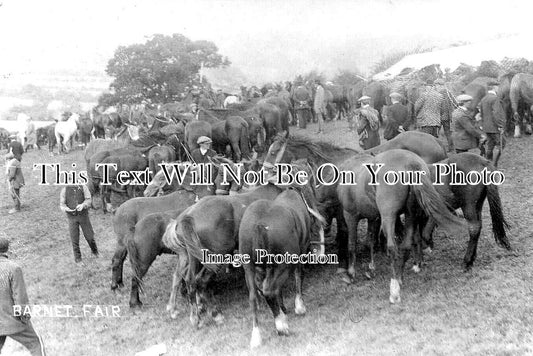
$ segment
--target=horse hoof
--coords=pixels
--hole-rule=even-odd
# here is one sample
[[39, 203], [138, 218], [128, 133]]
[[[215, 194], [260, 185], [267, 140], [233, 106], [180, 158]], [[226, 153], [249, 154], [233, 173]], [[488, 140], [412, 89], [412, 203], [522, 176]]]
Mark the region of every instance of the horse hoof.
[[254, 327], [252, 331], [252, 334], [250, 344], [251, 349], [261, 346], [262, 342], [262, 340], [260, 330], [258, 327]]
[[353, 283], [353, 279], [346, 273], [344, 273], [340, 275], [341, 281], [347, 284], [351, 284]]
[[365, 272], [365, 277], [369, 280], [371, 280], [375, 278], [375, 276], [374, 272], [371, 270]]
[[139, 301], [140, 302], [136, 302], [132, 303], [130, 301], [129, 307], [130, 305], [130, 309], [141, 309], [141, 308], [143, 304], [143, 303]]
[[427, 247], [422, 251], [426, 254], [432, 254], [432, 249], [431, 247]]
[[401, 302], [401, 298], [400, 295], [394, 296], [391, 295], [389, 299], [390, 303], [393, 304], [399, 304]]
[[390, 297], [389, 299], [391, 304], [393, 304], [400, 303], [401, 299], [400, 294], [400, 282], [396, 279], [392, 278], [390, 284]]
[[304, 315], [306, 312], [306, 308], [301, 298], [297, 297], [295, 300], [295, 314], [300, 315]]
[[215, 314], [217, 315], [212, 316], [213, 320], [217, 325], [221, 325], [223, 324], [225, 319], [223, 315], [220, 313]]
[[[179, 314], [177, 309], [174, 309], [170, 311], [170, 315], [171, 319], [175, 320], [176, 318], [177, 320], [178, 314]], [[191, 324], [192, 322], [194, 327], [194, 324], [192, 320], [191, 319]], [[198, 324], [198, 321], [197, 322]]]
[[275, 319], [276, 330], [277, 330], [279, 336], [288, 336], [289, 334], [289, 329], [286, 315], [285, 315], [282, 310], [279, 315]]
[[[190, 319], [190, 321], [193, 327], [198, 328], [200, 327], [200, 321], [198, 317], [199, 316], [191, 316]], [[177, 316], [177, 312], [174, 318], [172, 312], [171, 316], [174, 320]]]
[[420, 268], [418, 265], [413, 265], [412, 269], [414, 273], [419, 273], [421, 269]]

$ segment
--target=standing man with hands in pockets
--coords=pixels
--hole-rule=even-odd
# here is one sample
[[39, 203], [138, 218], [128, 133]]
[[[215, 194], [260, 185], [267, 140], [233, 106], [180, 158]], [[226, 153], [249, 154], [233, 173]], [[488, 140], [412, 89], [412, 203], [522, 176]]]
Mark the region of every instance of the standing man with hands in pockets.
[[89, 218], [88, 209], [91, 204], [91, 195], [89, 190], [86, 185], [69, 185], [62, 188], [60, 195], [60, 209], [67, 214], [69, 227], [69, 231], [76, 263], [81, 262], [82, 258], [79, 243], [79, 232], [80, 226], [94, 256], [98, 256], [98, 251], [96, 243], [94, 239], [94, 232]]

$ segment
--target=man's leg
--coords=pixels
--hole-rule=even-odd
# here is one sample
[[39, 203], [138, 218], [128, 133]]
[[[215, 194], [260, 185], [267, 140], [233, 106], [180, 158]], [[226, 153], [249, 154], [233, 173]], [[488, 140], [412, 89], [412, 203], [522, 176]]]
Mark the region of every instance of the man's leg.
[[442, 126], [444, 130], [444, 133], [448, 143], [448, 151], [454, 151], [454, 144], [453, 144], [451, 132], [450, 127], [450, 121], [448, 120], [442, 122]]
[[81, 253], [79, 245], [79, 222], [78, 217], [80, 216], [74, 216], [68, 215], [69, 231], [72, 244], [75, 261], [76, 262], [80, 262], [81, 260]]
[[493, 157], [492, 162], [495, 167], [499, 166], [498, 165], [499, 160], [506, 142], [505, 141], [505, 136], [498, 133], [499, 134], [493, 134], [495, 143]]
[[321, 110], [317, 112], [318, 126], [318, 133], [323, 133], [324, 117], [324, 115], [322, 111]]
[[41, 338], [35, 331], [31, 323], [32, 322], [28, 322], [26, 328], [20, 332], [10, 335], [9, 336], [23, 345], [29, 350], [32, 356], [44, 356], [46, 355], [43, 342]]
[[91, 224], [88, 213], [87, 213], [80, 216], [80, 225], [86, 240], [91, 249], [91, 250], [94, 255], [98, 256], [98, 250], [94, 237], [94, 231]]
[[491, 161], [493, 160], [493, 152], [496, 145], [495, 137], [493, 133], [487, 133], [487, 143], [486, 158]]

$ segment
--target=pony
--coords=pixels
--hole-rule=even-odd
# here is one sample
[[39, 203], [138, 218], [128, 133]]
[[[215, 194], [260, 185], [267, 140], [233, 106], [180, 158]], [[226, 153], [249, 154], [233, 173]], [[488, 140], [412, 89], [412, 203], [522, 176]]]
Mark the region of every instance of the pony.
[[311, 240], [312, 232], [321, 237], [320, 242], [323, 255], [324, 234], [322, 225], [326, 221], [316, 210], [316, 202], [314, 196], [314, 182], [307, 185], [287, 189], [272, 200], [258, 200], [252, 203], [244, 213], [239, 230], [239, 255], [244, 256], [250, 256], [250, 263], [243, 264], [247, 284], [249, 292], [249, 303], [252, 313], [252, 319], [253, 325], [250, 345], [253, 349], [261, 344], [261, 337], [257, 314], [257, 301], [258, 291], [265, 298], [273, 314], [277, 331], [281, 335], [288, 335], [289, 329], [286, 318], [286, 309], [283, 302], [282, 289], [291, 272], [294, 272], [296, 286], [295, 311], [296, 315], [303, 315], [307, 311], [302, 299], [303, 264], [298, 263], [294, 264], [284, 263], [268, 263], [264, 260], [260, 262], [257, 257], [259, 251], [272, 254], [285, 254], [301, 256], [311, 250]]
[[128, 252], [127, 247], [128, 242], [134, 237], [136, 223], [150, 214], [182, 209], [190, 206], [194, 204], [196, 200], [196, 194], [185, 190], [181, 190], [165, 196], [154, 198], [139, 197], [128, 200], [116, 210], [112, 220], [113, 230], [117, 238], [117, 242], [114, 254], [112, 260], [112, 268], [111, 289], [114, 290], [123, 286], [123, 264]]
[[55, 135], [58, 146], [58, 153], [62, 153], [64, 148], [65, 152], [68, 153], [70, 149], [69, 144], [72, 146], [72, 141], [76, 133], [80, 118], [79, 114], [73, 113], [75, 114], [71, 114], [67, 121], [60, 121], [56, 123], [55, 130]]

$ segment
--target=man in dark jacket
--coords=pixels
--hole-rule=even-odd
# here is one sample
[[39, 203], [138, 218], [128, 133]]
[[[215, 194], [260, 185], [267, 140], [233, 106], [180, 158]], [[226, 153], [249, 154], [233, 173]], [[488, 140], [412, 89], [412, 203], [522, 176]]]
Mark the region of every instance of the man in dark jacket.
[[[198, 138], [197, 142], [200, 147], [196, 149], [191, 152], [191, 156], [195, 164], [208, 164], [212, 165], [212, 160], [210, 159], [218, 154], [210, 148], [212, 141], [208, 136], [202, 136]], [[196, 193], [199, 197], [203, 197], [206, 194], [213, 194], [214, 185], [208, 185], [206, 191], [204, 186], [200, 185], [196, 185], [194, 189]], [[210, 177], [207, 176], [208, 171], [205, 168], [203, 171], [205, 175], [203, 177], [204, 181], [214, 182], [215, 175], [215, 170], [213, 169], [211, 170], [212, 176]], [[199, 175], [201, 171], [200, 166], [196, 167]]]
[[30, 351], [32, 356], [44, 356], [45, 352], [42, 340], [35, 331], [30, 320], [30, 315], [23, 312], [29, 303], [22, 271], [21, 267], [14, 262], [9, 260], [7, 254], [9, 247], [9, 242], [6, 238], [0, 237], [0, 353], [8, 336], [22, 344]]
[[451, 127], [453, 144], [457, 153], [467, 152], [470, 149], [478, 147], [479, 141], [484, 141], [486, 138], [482, 131], [475, 127], [473, 120], [470, 115], [467, 106], [472, 100], [471, 96], [462, 94], [458, 96], [456, 99], [460, 106], [454, 110], [452, 114], [452, 123]]
[[430, 81], [429, 81], [426, 86], [424, 91], [415, 103], [414, 109], [417, 121], [416, 125], [419, 131], [430, 134], [437, 138], [439, 130], [442, 124], [442, 118], [445, 108], [443, 107], [444, 99], [443, 95], [436, 89]]
[[21, 161], [24, 150], [23, 145], [16, 139], [16, 135], [10, 135], [9, 137], [11, 141], [10, 142], [8, 146], [8, 153], [12, 153], [16, 158], [19, 161]]
[[387, 119], [386, 121], [383, 135], [385, 140], [390, 140], [397, 136], [397, 135], [405, 130], [404, 128], [409, 126], [409, 115], [407, 107], [405, 105], [401, 104], [402, 96], [401, 94], [394, 92], [390, 94], [392, 104], [386, 110], [386, 115]]
[[496, 82], [488, 82], [488, 92], [479, 104], [482, 121], [482, 128], [487, 136], [487, 147], [486, 158], [492, 161], [496, 167], [505, 144], [504, 128], [505, 126], [505, 114], [500, 100], [497, 95], [498, 83]]
[[92, 252], [96, 256], [98, 256], [98, 251], [94, 236], [94, 232], [89, 218], [88, 209], [91, 205], [91, 195], [89, 190], [86, 185], [70, 185], [62, 188], [60, 195], [60, 209], [67, 214], [69, 227], [69, 231], [76, 263], [81, 262], [82, 258], [79, 243], [79, 231], [81, 227], [85, 238]]

